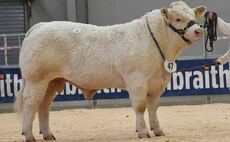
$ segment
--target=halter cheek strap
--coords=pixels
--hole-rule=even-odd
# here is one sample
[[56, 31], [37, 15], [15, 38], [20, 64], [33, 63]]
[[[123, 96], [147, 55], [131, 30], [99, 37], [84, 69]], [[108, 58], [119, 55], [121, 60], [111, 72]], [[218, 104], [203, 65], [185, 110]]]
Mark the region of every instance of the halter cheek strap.
[[168, 23], [165, 21], [166, 24], [175, 32], [179, 34], [180, 37], [181, 35], [181, 37], [186, 43], [191, 44], [192, 42], [184, 36], [184, 35], [190, 27], [191, 27], [196, 24], [198, 24], [196, 21], [192, 20], [188, 22], [187, 26], [183, 29], [177, 29], [169, 23]]

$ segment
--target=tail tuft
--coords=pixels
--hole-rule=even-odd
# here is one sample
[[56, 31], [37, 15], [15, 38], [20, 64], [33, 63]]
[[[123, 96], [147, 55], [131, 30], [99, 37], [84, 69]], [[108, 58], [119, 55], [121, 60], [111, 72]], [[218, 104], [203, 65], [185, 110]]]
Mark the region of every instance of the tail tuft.
[[20, 91], [16, 96], [15, 105], [15, 109], [14, 107], [15, 111], [15, 112], [20, 113], [18, 114], [22, 113], [23, 109], [23, 91]]

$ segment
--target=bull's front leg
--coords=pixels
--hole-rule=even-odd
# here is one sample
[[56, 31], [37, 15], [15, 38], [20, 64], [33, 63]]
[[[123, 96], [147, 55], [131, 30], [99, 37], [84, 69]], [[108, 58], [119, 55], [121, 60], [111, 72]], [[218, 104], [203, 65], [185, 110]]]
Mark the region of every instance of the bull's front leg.
[[158, 118], [157, 115], [157, 111], [159, 104], [160, 99], [160, 95], [161, 93], [157, 94], [148, 94], [147, 99], [147, 105], [149, 117], [149, 121], [151, 130], [154, 132], [155, 136], [165, 136], [165, 135], [159, 124]]
[[150, 136], [147, 130], [146, 125], [144, 118], [144, 114], [146, 107], [146, 99], [148, 87], [147, 83], [148, 81], [146, 77], [142, 74], [138, 73], [133, 73], [133, 74], [129, 76], [126, 80], [126, 84], [131, 100], [133, 109], [134, 109], [136, 116], [136, 129], [138, 137], [141, 138], [147, 137], [149, 138]]

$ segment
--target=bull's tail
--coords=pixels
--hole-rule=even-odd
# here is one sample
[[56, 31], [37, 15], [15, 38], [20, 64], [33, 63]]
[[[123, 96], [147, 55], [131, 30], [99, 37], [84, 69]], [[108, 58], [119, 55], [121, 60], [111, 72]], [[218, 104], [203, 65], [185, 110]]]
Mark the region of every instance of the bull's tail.
[[15, 94], [16, 99], [15, 102], [15, 113], [16, 111], [18, 115], [19, 115], [20, 117], [23, 112], [23, 95], [25, 88], [25, 84], [26, 86], [25, 82], [26, 83], [24, 79], [23, 78], [22, 89], [17, 93], [19, 94]]
[[225, 21], [218, 17], [218, 27], [219, 27], [221, 32], [226, 35], [230, 35], [230, 23], [225, 22]]

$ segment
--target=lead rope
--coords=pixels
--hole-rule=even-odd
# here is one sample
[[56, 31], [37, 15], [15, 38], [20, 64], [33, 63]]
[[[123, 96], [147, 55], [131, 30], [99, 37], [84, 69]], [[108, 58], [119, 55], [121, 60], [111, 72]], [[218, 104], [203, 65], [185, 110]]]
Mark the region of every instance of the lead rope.
[[[209, 52], [212, 52], [213, 50], [213, 42], [217, 40], [217, 14], [214, 12], [209, 11], [205, 13], [204, 25], [203, 29], [204, 27], [205, 33], [205, 50]], [[209, 39], [210, 46], [209, 47], [207, 46], [208, 42]]]
[[217, 66], [220, 64], [213, 63], [212, 64], [208, 64], [199, 66], [195, 66], [190, 68], [186, 68], [179, 70], [175, 71], [178, 72], [182, 72], [189, 71], [197, 69], [202, 69], [206, 70], [210, 67], [213, 66]]

